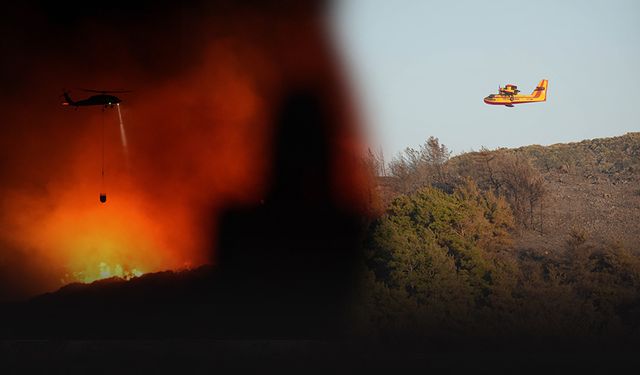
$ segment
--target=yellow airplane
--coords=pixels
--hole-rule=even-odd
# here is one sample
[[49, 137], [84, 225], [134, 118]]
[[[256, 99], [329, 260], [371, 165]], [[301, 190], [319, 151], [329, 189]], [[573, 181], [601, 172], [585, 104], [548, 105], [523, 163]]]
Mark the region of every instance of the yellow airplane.
[[484, 98], [484, 103], [492, 105], [504, 105], [508, 107], [512, 107], [516, 104], [539, 102], [547, 101], [546, 100], [548, 80], [542, 79], [534, 90], [531, 95], [520, 95], [516, 85], [508, 84], [503, 88], [499, 87], [499, 94], [491, 94]]

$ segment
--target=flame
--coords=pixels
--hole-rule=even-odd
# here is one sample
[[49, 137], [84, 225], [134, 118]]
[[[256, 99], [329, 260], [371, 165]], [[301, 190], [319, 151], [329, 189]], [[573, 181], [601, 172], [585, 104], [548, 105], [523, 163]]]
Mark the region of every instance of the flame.
[[[123, 199], [114, 199], [107, 205], [99, 206], [93, 202], [85, 204], [74, 204], [67, 201], [67, 205], [52, 213], [43, 231], [47, 242], [52, 242], [58, 250], [64, 252], [66, 266], [61, 280], [63, 284], [71, 282], [81, 282], [88, 283], [101, 279], [116, 277], [126, 280], [140, 276], [144, 273], [183, 268], [185, 264], [190, 264], [189, 249], [180, 248], [181, 251], [176, 251], [177, 243], [171, 240], [171, 233], [166, 230], [168, 223], [154, 215], [152, 210], [142, 204], [130, 199]], [[182, 233], [188, 232], [190, 224], [176, 211], [172, 211], [174, 215], [173, 220], [174, 229]], [[184, 238], [179, 238], [179, 243], [184, 246]], [[60, 253], [56, 253], [56, 258], [60, 258]]]
[[106, 262], [100, 262], [97, 266], [88, 268], [82, 271], [73, 271], [69, 273], [65, 273], [64, 275], [60, 280], [61, 284], [65, 285], [74, 282], [90, 283], [97, 280], [116, 277], [127, 281], [134, 278], [142, 276], [145, 272], [142, 271], [136, 268], [128, 268], [120, 264], [116, 264], [112, 266]]

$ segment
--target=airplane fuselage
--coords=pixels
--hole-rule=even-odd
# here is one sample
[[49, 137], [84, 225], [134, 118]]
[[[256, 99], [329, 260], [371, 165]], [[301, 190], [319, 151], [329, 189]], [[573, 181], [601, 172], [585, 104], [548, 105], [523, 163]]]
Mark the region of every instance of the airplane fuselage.
[[501, 89], [499, 94], [491, 94], [484, 98], [484, 103], [492, 105], [502, 105], [512, 107], [517, 104], [541, 102], [546, 101], [546, 97], [548, 84], [548, 80], [542, 79], [531, 95], [523, 95], [515, 93], [514, 94], [506, 93]]
[[508, 105], [528, 103], [544, 101], [530, 95], [510, 95], [492, 94], [484, 98], [484, 103], [492, 105]]

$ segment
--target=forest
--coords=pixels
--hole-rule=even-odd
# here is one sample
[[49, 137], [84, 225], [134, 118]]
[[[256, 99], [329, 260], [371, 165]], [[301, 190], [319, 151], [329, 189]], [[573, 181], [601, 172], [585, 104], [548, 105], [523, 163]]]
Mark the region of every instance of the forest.
[[[619, 342], [637, 341], [640, 336], [640, 255], [637, 240], [639, 234], [636, 219], [640, 213], [640, 192], [637, 188], [637, 175], [640, 157], [640, 133], [630, 133], [624, 136], [563, 145], [525, 147], [518, 149], [481, 150], [452, 157], [446, 146], [433, 136], [417, 149], [408, 148], [387, 163], [381, 153], [369, 152], [367, 166], [375, 183], [371, 193], [371, 213], [365, 240], [363, 275], [357, 311], [360, 330], [388, 337], [406, 336], [434, 340], [453, 340], [461, 338], [596, 340]], [[606, 219], [609, 214], [620, 216], [615, 220]]]

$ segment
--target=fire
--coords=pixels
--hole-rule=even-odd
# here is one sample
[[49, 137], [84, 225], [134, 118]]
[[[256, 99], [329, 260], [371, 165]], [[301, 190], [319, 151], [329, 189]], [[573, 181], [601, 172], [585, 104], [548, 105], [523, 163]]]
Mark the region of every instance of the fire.
[[72, 282], [77, 282], [90, 283], [97, 280], [116, 277], [124, 280], [128, 280], [142, 276], [144, 272], [136, 268], [129, 268], [120, 264], [114, 264], [113, 266], [106, 262], [101, 262], [96, 266], [88, 268], [83, 271], [75, 271], [65, 274], [61, 279], [61, 284], [68, 284]]
[[113, 197], [105, 206], [97, 203], [95, 183], [88, 177], [84, 183], [65, 184], [61, 187], [50, 185], [57, 193], [53, 202], [33, 201], [30, 195], [11, 195], [9, 202], [19, 208], [12, 211], [20, 214], [14, 217], [16, 225], [2, 231], [14, 241], [16, 248], [37, 249], [32, 259], [40, 266], [36, 276], [46, 278], [48, 290], [55, 290], [61, 285], [75, 282], [90, 283], [97, 280], [114, 277], [127, 280], [149, 273], [170, 270], [177, 270], [206, 263], [208, 259], [203, 254], [201, 226], [193, 223], [198, 219], [191, 212], [191, 207], [185, 205], [183, 200], [163, 200], [160, 205], [135, 186], [115, 179], [109, 187]]
[[[188, 249], [184, 249], [185, 242], [180, 238], [178, 243], [172, 241], [165, 222], [152, 215], [153, 211], [133, 200], [114, 200], [108, 205], [100, 206], [92, 202], [86, 205], [82, 204], [75, 206], [71, 203], [52, 215], [48, 227], [43, 228], [48, 241], [53, 242], [58, 250], [57, 257], [62, 255], [66, 262], [61, 279], [61, 283], [78, 282], [90, 283], [96, 280], [115, 277], [127, 280], [140, 276], [145, 273], [181, 268], [186, 263], [192, 262]], [[180, 214], [176, 212], [173, 221], [174, 228], [181, 233], [188, 233], [188, 229], [179, 225], [189, 226], [185, 219], [178, 220]]]

